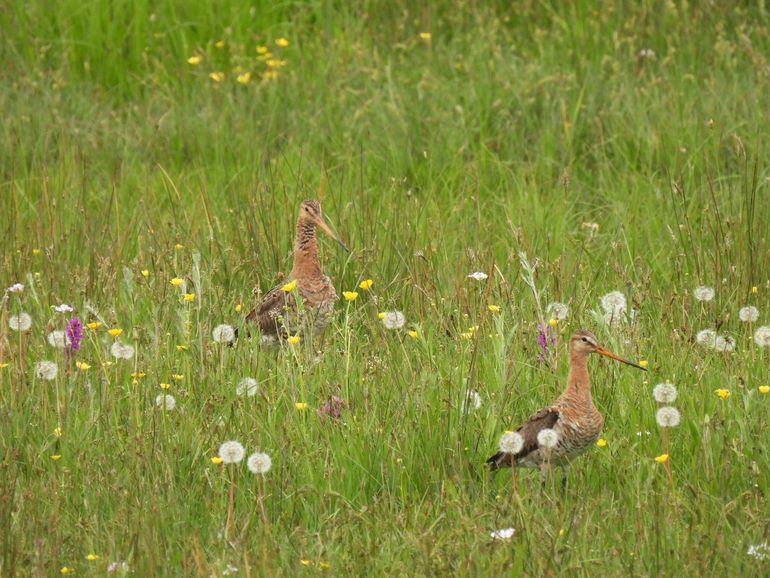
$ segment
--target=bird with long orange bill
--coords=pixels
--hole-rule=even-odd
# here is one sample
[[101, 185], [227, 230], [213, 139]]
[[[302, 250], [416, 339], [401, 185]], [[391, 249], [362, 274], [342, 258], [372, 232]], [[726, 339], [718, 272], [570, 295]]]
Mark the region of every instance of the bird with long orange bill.
[[603, 426], [603, 417], [593, 403], [587, 364], [589, 354], [595, 353], [637, 368], [646, 371], [644, 367], [610, 352], [598, 344], [596, 337], [588, 330], [579, 330], [569, 340], [569, 365], [566, 389], [553, 404], [538, 411], [516, 430], [512, 437], [516, 437], [517, 443], [512, 445], [515, 451], [511, 453], [501, 450], [487, 460], [486, 464], [493, 470], [506, 467], [540, 468], [542, 479], [545, 479], [546, 469], [553, 466], [562, 468], [562, 485], [566, 487], [567, 470], [573, 460], [595, 444], [599, 437]]

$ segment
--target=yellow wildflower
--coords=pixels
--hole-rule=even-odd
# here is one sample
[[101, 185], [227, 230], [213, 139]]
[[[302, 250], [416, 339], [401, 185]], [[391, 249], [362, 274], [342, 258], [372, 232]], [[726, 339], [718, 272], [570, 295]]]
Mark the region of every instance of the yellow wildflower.
[[178, 250], [180, 250], [184, 248], [184, 246], [182, 244], [178, 243], [175, 244], [175, 249]]
[[55, 454], [50, 456], [53, 461], [57, 461], [61, 459], [62, 456], [59, 454]]
[[102, 323], [97, 321], [98, 322], [90, 322], [86, 325], [89, 329], [94, 330], [99, 329], [97, 328], [101, 327]]
[[379, 312], [377, 315], [378, 319], [380, 319], [381, 320], [385, 318], [386, 314], [385, 312]]
[[480, 326], [476, 325], [468, 328], [468, 331], [472, 333], [477, 331], [480, 328], [478, 327]]
[[146, 373], [144, 372], [139, 371], [137, 372], [133, 372], [131, 373], [131, 377], [136, 378], [142, 378], [146, 376]]
[[35, 248], [32, 249], [32, 254], [36, 256], [40, 254], [42, 250]]
[[603, 438], [599, 438], [596, 442], [596, 446], [600, 448], [603, 448], [607, 446], [607, 441]]
[[219, 71], [216, 71], [209, 73], [209, 79], [210, 77], [213, 81], [218, 83], [224, 80], [225, 76], [224, 72]]
[[241, 84], [248, 84], [251, 80], [251, 73], [249, 72], [244, 72], [246, 73], [239, 74], [237, 77], [237, 82]]
[[304, 559], [303, 559], [299, 562], [304, 566], [309, 567], [311, 564], [310, 560]]
[[722, 388], [715, 390], [716, 395], [721, 399], [724, 400], [731, 395], [731, 392], [727, 389]]
[[326, 562], [322, 561], [321, 560], [318, 564], [319, 568], [324, 569], [328, 569], [330, 568], [330, 564]]
[[215, 456], [211, 458], [211, 462], [215, 465], [217, 465], [221, 464], [223, 460], [219, 456]]
[[4, 363], [0, 363], [0, 369], [3, 369], [9, 366], [9, 363], [7, 362], [2, 362]]
[[237, 312], [241, 312], [242, 308], [242, 304], [239, 303], [235, 305], [235, 311]]
[[184, 375], [182, 374], [172, 374], [172, 378], [177, 381], [180, 381], [184, 379]]
[[169, 389], [171, 386], [171, 384], [167, 383], [160, 383], [159, 385], [161, 389]]
[[300, 336], [298, 335], [292, 335], [287, 338], [288, 343], [291, 345], [295, 345], [299, 343], [300, 341]]
[[751, 291], [752, 294], [757, 294], [758, 292], [758, 287], [756, 286], [752, 286]]
[[297, 286], [297, 280], [293, 280], [283, 285], [281, 288], [282, 291], [288, 293], [294, 290]]
[[91, 561], [95, 561], [99, 559], [100, 558], [97, 554], [93, 553], [90, 553], [85, 556], [86, 560]]
[[656, 462], [660, 463], [664, 463], [668, 461], [669, 459], [669, 455], [667, 454], [662, 454], [654, 458]]
[[493, 313], [498, 313], [502, 310], [501, 309], [498, 305], [497, 305], [492, 304], [488, 305], [488, 310]]
[[177, 351], [185, 351], [189, 349], [189, 345], [185, 344], [177, 344], [176, 347]]
[[359, 287], [363, 290], [368, 290], [372, 287], [373, 283], [373, 279], [367, 279], [365, 280], [364, 280], [359, 283]]
[[767, 394], [770, 393], [770, 385], [762, 385], [764, 386], [759, 386], [759, 392], [763, 394]]
[[430, 41], [431, 39], [431, 33], [429, 32], [420, 32], [419, 36], [421, 40], [426, 41]]
[[60, 426], [54, 429], [53, 433], [56, 438], [60, 438], [62, 435], [62, 430]]
[[170, 282], [173, 286], [177, 287], [181, 286], [184, 281], [180, 278], [176, 277], [170, 280]]
[[113, 365], [113, 362], [111, 361], [103, 361], [101, 365], [105, 368]]
[[357, 299], [358, 295], [358, 293], [354, 291], [344, 291], [343, 294], [345, 300], [349, 301], [353, 301]]
[[473, 332], [465, 332], [460, 334], [463, 339], [471, 339], [473, 336]]
[[257, 46], [256, 49], [257, 54], [263, 55], [268, 53], [269, 51], [267, 47], [265, 46]]
[[145, 269], [140, 271], [143, 277], [148, 278], [150, 273], [149, 270]]
[[638, 364], [639, 364], [640, 367], [645, 368], [648, 366], [648, 361], [646, 360], [640, 360]]
[[415, 330], [411, 330], [407, 332], [408, 336], [414, 339], [418, 338], [418, 332]]
[[275, 42], [276, 46], [282, 47], [286, 47], [289, 46], [289, 42], [287, 39], [283, 38], [277, 38]]
[[123, 333], [123, 330], [120, 328], [112, 328], [108, 330], [108, 334], [113, 337], [117, 337]]
[[263, 80], [273, 80], [277, 78], [278, 78], [278, 72], [274, 70], [268, 70], [264, 72], [263, 72], [261, 76]]
[[219, 49], [221, 49], [225, 47], [225, 42], [224, 40], [220, 40], [216, 42], [214, 46]]
[[552, 319], [549, 319], [548, 324], [550, 327], [554, 327], [558, 324], [558, 320], [554, 318], [550, 318]]
[[193, 293], [186, 293], [185, 295], [184, 293], [183, 300], [186, 302], [191, 302], [195, 300], [195, 294]]
[[80, 370], [85, 371], [87, 370], [92, 366], [87, 363], [83, 361], [77, 361], [76, 363], [76, 367]]
[[297, 410], [303, 410], [307, 409], [308, 405], [307, 403], [301, 402], [296, 402], [294, 405]]
[[286, 64], [286, 60], [274, 59], [269, 59], [266, 61], [266, 65], [271, 68], [278, 68], [282, 67]]
[[202, 59], [202, 57], [198, 55], [193, 55], [187, 59], [187, 62], [192, 65], [197, 65], [201, 63]]
[[66, 566], [64, 566], [60, 568], [60, 574], [65, 575], [71, 574], [74, 573], [74, 569], [70, 568]]

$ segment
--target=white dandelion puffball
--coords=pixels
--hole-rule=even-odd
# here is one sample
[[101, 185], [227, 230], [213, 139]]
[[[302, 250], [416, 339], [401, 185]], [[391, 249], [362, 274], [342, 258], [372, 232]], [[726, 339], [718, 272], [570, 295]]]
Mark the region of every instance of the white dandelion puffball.
[[6, 289], [6, 292], [13, 293], [19, 293], [23, 292], [24, 288], [24, 285], [20, 283], [15, 283]]
[[754, 334], [754, 340], [756, 344], [760, 347], [770, 347], [770, 326], [762, 326], [757, 328]]
[[467, 278], [473, 279], [477, 281], [482, 281], [487, 280], [488, 276], [485, 272], [477, 271], [467, 275]]
[[515, 532], [515, 529], [511, 527], [490, 532], [491, 539], [500, 540], [508, 540], [512, 538]]
[[58, 372], [57, 366], [54, 362], [45, 360], [37, 362], [34, 367], [36, 377], [40, 379], [51, 381], [51, 380], [55, 379]]
[[56, 330], [49, 333], [47, 337], [48, 342], [52, 347], [57, 348], [63, 348], [70, 343], [64, 331]]
[[625, 295], [619, 291], [613, 291], [606, 294], [600, 298], [600, 302], [603, 309], [606, 314], [616, 315], [618, 316], [626, 311], [627, 304]]
[[32, 323], [32, 319], [30, 315], [24, 312], [22, 312], [17, 315], [14, 315], [10, 317], [8, 322], [9, 328], [15, 331], [22, 332], [28, 331], [31, 327]]
[[232, 441], [227, 441], [221, 444], [218, 453], [224, 464], [239, 463], [244, 458], [245, 450], [242, 444], [237, 441], [231, 440]]
[[506, 431], [501, 437], [499, 443], [499, 449], [501, 452], [514, 455], [518, 453], [522, 450], [524, 443], [524, 439], [518, 432]]
[[155, 398], [155, 402], [156, 406], [166, 411], [171, 411], [175, 409], [177, 403], [175, 397], [171, 395], [167, 394], [160, 394]]
[[757, 321], [759, 316], [759, 310], [754, 306], [747, 306], [740, 308], [738, 313], [740, 321], [745, 322], [752, 323]]
[[405, 323], [405, 317], [403, 313], [399, 311], [388, 311], [387, 313], [386, 311], [382, 320], [384, 327], [391, 330], [395, 329], [399, 329], [403, 327]]
[[735, 341], [733, 337], [727, 336], [722, 336], [718, 335], [714, 343], [714, 347], [717, 351], [724, 352], [729, 352], [733, 351], [735, 346]]
[[679, 425], [681, 416], [679, 411], [673, 407], [661, 407], [656, 414], [656, 421], [660, 427], [665, 428], [675, 427]]
[[706, 329], [699, 331], [696, 335], [696, 342], [700, 345], [711, 348], [715, 347], [715, 344], [717, 336], [716, 331], [712, 329]]
[[696, 300], [702, 302], [708, 302], [714, 299], [715, 295], [715, 291], [712, 287], [704, 286], [699, 286], [694, 289], [693, 294]]
[[125, 344], [117, 341], [112, 344], [110, 351], [112, 355], [117, 359], [123, 359], [127, 360], [132, 358], [134, 354], [134, 347], [128, 344]]
[[672, 383], [658, 383], [653, 389], [653, 396], [656, 402], [665, 404], [672, 403], [677, 399], [677, 389]]
[[547, 315], [551, 318], [556, 319], [560, 321], [566, 319], [569, 313], [569, 308], [566, 304], [558, 302], [554, 302], [547, 305], [546, 310]]
[[74, 310], [70, 305], [66, 304], [61, 304], [53, 307], [54, 311], [58, 312], [59, 313], [66, 313], [73, 312]]
[[258, 383], [256, 379], [249, 377], [245, 377], [239, 381], [236, 387], [236, 394], [239, 396], [248, 395], [246, 396], [253, 397], [257, 393]]
[[550, 428], [544, 428], [538, 433], [537, 438], [538, 445], [549, 449], [553, 449], [558, 445], [559, 441], [559, 437], [558, 433], [554, 430]]
[[255, 474], [266, 474], [270, 469], [272, 465], [272, 461], [269, 455], [265, 453], [261, 453], [257, 452], [249, 456], [247, 460], [247, 466], [250, 471]]
[[475, 390], [469, 390], [471, 391], [466, 391], [463, 397], [463, 414], [468, 414], [472, 411], [477, 410], [481, 407], [482, 403], [481, 397], [479, 393]]
[[232, 326], [225, 324], [220, 324], [214, 328], [212, 332], [212, 336], [215, 342], [220, 343], [230, 343], [234, 341], [235, 337], [235, 332]]

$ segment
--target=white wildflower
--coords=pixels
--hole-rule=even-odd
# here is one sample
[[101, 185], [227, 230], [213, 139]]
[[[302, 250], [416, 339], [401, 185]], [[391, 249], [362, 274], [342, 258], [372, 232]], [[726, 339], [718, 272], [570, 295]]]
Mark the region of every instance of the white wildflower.
[[28, 331], [31, 327], [32, 323], [32, 319], [30, 315], [24, 312], [22, 312], [17, 315], [10, 316], [8, 323], [10, 328], [15, 331], [24, 332]]
[[558, 302], [554, 302], [547, 305], [546, 310], [547, 316], [560, 321], [566, 319], [569, 313], [569, 308], [566, 304]]
[[643, 48], [639, 51], [638, 55], [641, 59], [642, 58], [654, 59], [656, 55], [654, 51], [655, 50], [653, 50], [649, 48]]
[[770, 546], [767, 542], [758, 544], [750, 545], [747, 550], [747, 555], [748, 555], [760, 560], [764, 560], [770, 557]]
[[706, 302], [713, 300], [715, 296], [715, 291], [712, 287], [704, 286], [699, 286], [694, 289], [693, 295], [697, 301]]
[[724, 336], [718, 335], [714, 343], [714, 346], [717, 351], [724, 352], [730, 352], [734, 350], [735, 344], [735, 339], [729, 336]]
[[481, 397], [479, 393], [475, 390], [471, 390], [464, 393], [463, 400], [462, 413], [466, 415], [472, 411], [477, 410], [481, 407], [482, 403]]
[[20, 283], [15, 283], [6, 289], [6, 292], [15, 293], [21, 293], [24, 289], [24, 285]]
[[553, 449], [558, 445], [559, 441], [559, 437], [558, 433], [554, 430], [550, 428], [544, 428], [538, 432], [537, 439], [538, 445], [549, 449]]
[[155, 398], [155, 402], [156, 406], [166, 411], [171, 411], [175, 409], [177, 403], [175, 397], [169, 394], [160, 394]]
[[477, 271], [468, 275], [467, 274], [467, 278], [473, 279], [477, 281], [482, 281], [487, 280], [488, 276], [485, 272]]
[[756, 344], [760, 347], [770, 347], [770, 326], [762, 326], [757, 328], [754, 334], [754, 340]]
[[74, 310], [70, 305], [66, 304], [61, 304], [53, 307], [54, 311], [58, 312], [59, 313], [66, 313], [73, 312]]
[[37, 378], [47, 380], [49, 381], [54, 380], [58, 372], [57, 366], [54, 362], [50, 361], [39, 361], [34, 365], [35, 374]]
[[743, 322], [747, 322], [752, 323], [757, 321], [759, 316], [759, 310], [754, 306], [746, 306], [739, 309], [738, 316], [739, 314], [739, 319]]
[[665, 428], [675, 427], [679, 425], [680, 421], [680, 413], [675, 407], [661, 407], [656, 414], [656, 421], [660, 427]]
[[60, 330], [56, 330], [49, 333], [47, 337], [48, 342], [52, 347], [57, 348], [63, 348], [69, 344], [69, 340], [66, 336], [65, 332]]
[[230, 343], [234, 341], [235, 337], [235, 332], [232, 326], [225, 324], [220, 324], [214, 328], [212, 332], [212, 336], [215, 342], [220, 343]]
[[221, 444], [218, 453], [219, 456], [225, 464], [236, 463], [240, 462], [243, 458], [245, 454], [244, 446], [237, 441], [231, 440], [232, 441], [227, 441]]
[[696, 335], [696, 342], [701, 345], [707, 347], [713, 348], [715, 345], [717, 337], [716, 331], [712, 329], [706, 329], [699, 331]]
[[513, 537], [514, 533], [515, 533], [515, 529], [511, 527], [490, 532], [491, 538], [497, 540], [508, 540]]
[[222, 572], [222, 576], [227, 576], [231, 574], [234, 574], [238, 572], [238, 568], [228, 563], [224, 570]]
[[246, 395], [250, 397], [254, 396], [257, 393], [258, 383], [256, 379], [249, 377], [245, 377], [239, 381], [236, 387], [236, 395], [241, 396]]
[[514, 455], [518, 453], [522, 450], [524, 443], [524, 439], [518, 432], [506, 431], [501, 437], [499, 443], [499, 450], [504, 453]]
[[249, 456], [247, 462], [247, 466], [250, 471], [255, 474], [266, 474], [270, 469], [272, 465], [272, 461], [269, 455], [265, 453], [261, 453], [257, 452]]
[[117, 341], [112, 344], [110, 351], [112, 355], [117, 359], [123, 359], [127, 360], [132, 358], [134, 354], [134, 347], [128, 344]]
[[391, 330], [395, 329], [399, 329], [403, 327], [405, 323], [405, 317], [403, 313], [399, 311], [389, 311], [384, 313], [382, 320], [384, 327]]
[[658, 383], [653, 389], [653, 396], [656, 402], [665, 404], [672, 403], [677, 399], [677, 389], [672, 383]]

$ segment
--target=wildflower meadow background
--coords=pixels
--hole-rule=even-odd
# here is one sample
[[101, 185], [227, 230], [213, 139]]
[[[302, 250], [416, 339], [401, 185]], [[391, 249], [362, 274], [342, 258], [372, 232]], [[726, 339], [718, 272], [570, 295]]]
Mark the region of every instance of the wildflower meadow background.
[[[32, 0], [6, 3], [0, 11], [0, 490], [0, 576], [269, 576], [758, 576], [770, 573], [768, 418], [770, 407], [770, 167], [768, 163], [770, 15], [762, 2], [425, 1], [187, 2]], [[493, 475], [482, 466], [502, 435], [559, 394], [566, 377], [565, 343], [574, 330], [585, 327], [616, 353], [647, 364], [648, 374], [595, 357], [589, 360], [595, 403], [606, 417], [602, 440], [573, 466], [564, 496], [554, 479], [541, 491], [537, 472], [518, 471], [516, 492], [507, 471]], [[293, 228], [300, 200], [322, 195], [326, 219], [352, 249], [349, 255], [322, 236], [322, 265], [343, 297], [323, 338], [266, 350], [244, 324], [245, 313], [290, 269]]]

